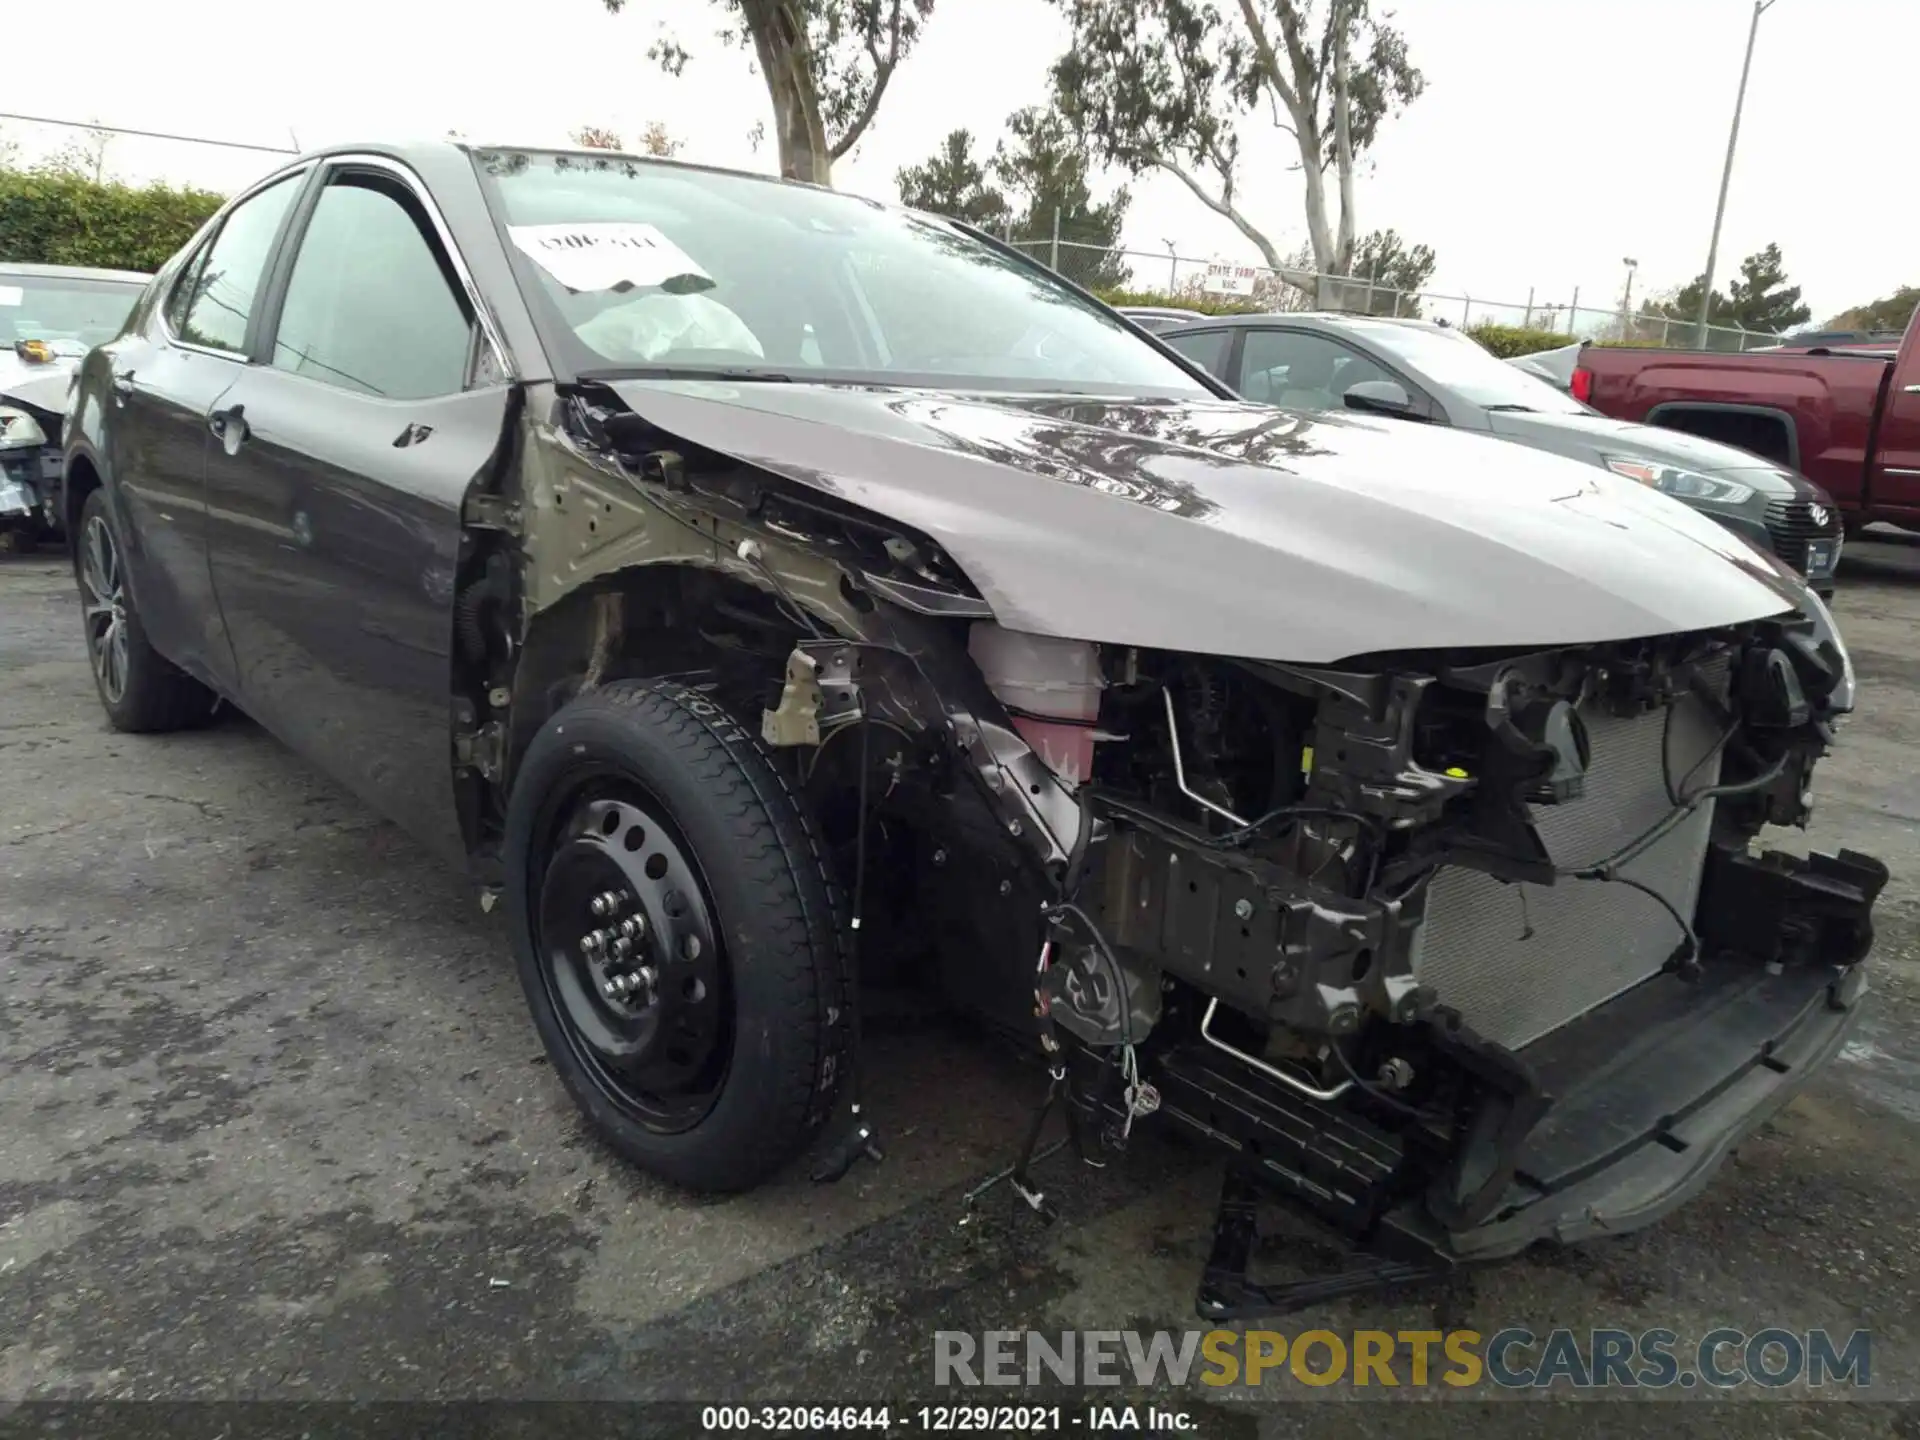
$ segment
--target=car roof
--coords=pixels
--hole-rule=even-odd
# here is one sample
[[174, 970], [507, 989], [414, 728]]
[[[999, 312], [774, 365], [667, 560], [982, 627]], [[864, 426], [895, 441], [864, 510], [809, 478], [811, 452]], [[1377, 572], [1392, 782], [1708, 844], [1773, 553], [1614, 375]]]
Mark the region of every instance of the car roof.
[[[288, 158], [284, 170], [327, 156], [363, 154], [384, 155], [407, 164], [427, 177], [453, 161], [465, 166], [472, 155], [506, 151], [543, 155], [566, 155], [591, 160], [617, 160], [638, 164], [724, 175], [779, 186], [831, 191], [833, 187], [789, 179], [780, 176], [641, 153], [588, 147], [502, 141], [483, 142], [446, 139], [405, 139], [335, 143]], [[832, 192], [870, 203], [884, 203], [843, 191]]]
[[1377, 325], [1389, 325], [1452, 334], [1459, 333], [1456, 328], [1413, 317], [1397, 317], [1314, 311], [1310, 312], [1276, 312], [1207, 316], [1189, 328], [1267, 326], [1280, 323], [1333, 330], [1351, 330]]
[[18, 278], [75, 278], [100, 281], [119, 282], [143, 286], [153, 278], [149, 273], [93, 267], [64, 266], [26, 263], [0, 262], [0, 275]]
[[1830, 330], [1804, 330], [1781, 337], [1781, 343], [1789, 345], [1806, 345], [1817, 341], [1830, 342], [1852, 341], [1865, 342], [1875, 342], [1885, 340], [1897, 341], [1903, 337], [1903, 332], [1896, 330]]

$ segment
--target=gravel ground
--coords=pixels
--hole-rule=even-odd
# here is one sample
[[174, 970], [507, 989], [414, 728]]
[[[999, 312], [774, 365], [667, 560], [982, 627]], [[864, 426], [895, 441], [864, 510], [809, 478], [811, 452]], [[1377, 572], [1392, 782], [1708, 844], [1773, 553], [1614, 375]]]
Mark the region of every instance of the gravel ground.
[[[239, 716], [198, 734], [150, 740], [109, 732], [91, 691], [71, 580], [57, 555], [0, 558], [0, 1284], [0, 1402], [64, 1397], [151, 1400], [706, 1400], [739, 1396], [845, 1404], [928, 1399], [934, 1329], [1189, 1327], [1216, 1179], [1190, 1153], [1151, 1139], [1107, 1171], [1054, 1170], [1066, 1223], [1040, 1230], [996, 1199], [973, 1226], [957, 1226], [960, 1191], [1011, 1154], [1035, 1088], [978, 1036], [907, 1015], [874, 1025], [870, 1086], [889, 1158], [827, 1188], [795, 1176], [725, 1204], [691, 1200], [621, 1167], [585, 1134], [538, 1050], [496, 922], [480, 913], [467, 886]], [[1889, 861], [1871, 1014], [1838, 1064], [1738, 1154], [1703, 1196], [1660, 1227], [1601, 1246], [1516, 1260], [1448, 1293], [1341, 1302], [1284, 1328], [1625, 1327], [1873, 1330], [1873, 1402], [1607, 1406], [1604, 1433], [1919, 1435], [1920, 1356], [1920, 851], [1920, 545], [1857, 546], [1838, 603], [1863, 682], [1862, 706], [1821, 775], [1817, 824], [1785, 842], [1863, 848]], [[1592, 1404], [1278, 1404], [1190, 1391], [1177, 1398], [1207, 1433], [1354, 1435], [1568, 1429]]]

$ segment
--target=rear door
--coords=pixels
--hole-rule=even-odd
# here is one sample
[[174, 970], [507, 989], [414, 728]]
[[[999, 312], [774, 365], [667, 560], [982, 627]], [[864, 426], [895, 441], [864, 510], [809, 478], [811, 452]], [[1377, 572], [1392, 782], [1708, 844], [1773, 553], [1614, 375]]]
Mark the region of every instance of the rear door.
[[1920, 313], [1916, 314], [1904, 340], [1888, 385], [1878, 429], [1868, 492], [1875, 510], [1899, 510], [1906, 519], [1920, 519]]
[[450, 732], [452, 609], [463, 497], [500, 444], [510, 393], [498, 354], [477, 322], [475, 301], [436, 210], [416, 177], [389, 160], [344, 158], [331, 161], [308, 199], [276, 278], [256, 364], [223, 397], [213, 419], [220, 435], [209, 462], [210, 547], [215, 585], [229, 622], [245, 702], [273, 731], [421, 838], [455, 855], [463, 852], [452, 798]]
[[233, 683], [231, 654], [209, 578], [206, 550], [205, 468], [210, 444], [208, 415], [245, 370], [249, 331], [265, 272], [304, 177], [300, 172], [270, 183], [235, 206], [177, 273], [161, 305], [142, 330], [131, 332], [103, 347], [111, 372], [108, 420], [102, 427], [132, 585], [143, 625], [156, 647], [179, 665], [229, 691]]
[[1236, 332], [1230, 328], [1209, 329], [1196, 331], [1178, 328], [1159, 334], [1161, 341], [1218, 379], [1231, 383], [1230, 366], [1233, 338]]

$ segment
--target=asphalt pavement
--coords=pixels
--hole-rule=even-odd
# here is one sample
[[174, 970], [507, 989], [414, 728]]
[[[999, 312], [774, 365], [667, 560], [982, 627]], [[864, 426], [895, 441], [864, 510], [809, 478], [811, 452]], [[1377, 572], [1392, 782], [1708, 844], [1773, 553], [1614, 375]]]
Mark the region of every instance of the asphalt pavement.
[[[797, 1174], [727, 1202], [692, 1199], [624, 1168], [587, 1136], [539, 1051], [498, 926], [464, 883], [239, 715], [187, 736], [122, 737], [104, 725], [85, 662], [72, 581], [59, 555], [0, 557], [0, 1412], [14, 1400], [364, 1400], [929, 1401], [935, 1329], [1194, 1328], [1193, 1292], [1208, 1240], [1218, 1175], [1192, 1152], [1150, 1135], [1106, 1171], [1049, 1162], [1061, 1223], [1042, 1227], [1003, 1190], [962, 1226], [962, 1191], [1012, 1155], [1040, 1080], [977, 1034], [912, 1009], [877, 1016], [870, 1032], [870, 1094], [888, 1156], [825, 1188]], [[1838, 1062], [1731, 1161], [1702, 1197], [1655, 1229], [1576, 1251], [1529, 1255], [1442, 1292], [1346, 1300], [1285, 1322], [1287, 1328], [1588, 1327], [1872, 1330], [1872, 1387], [1813, 1399], [1606, 1405], [1604, 1434], [1920, 1435], [1920, 1096], [1920, 545], [1855, 546], [1836, 605], [1862, 680], [1861, 707], [1818, 777], [1815, 825], [1781, 843], [1865, 849], [1890, 863], [1868, 1018]], [[1241, 1393], [1177, 1396], [1207, 1434], [1525, 1433], [1597, 1424], [1594, 1405], [1421, 1391], [1422, 1406], [1293, 1387], [1284, 1402]], [[1282, 1235], [1265, 1257], [1271, 1269], [1307, 1273], [1328, 1261], [1302, 1234]]]

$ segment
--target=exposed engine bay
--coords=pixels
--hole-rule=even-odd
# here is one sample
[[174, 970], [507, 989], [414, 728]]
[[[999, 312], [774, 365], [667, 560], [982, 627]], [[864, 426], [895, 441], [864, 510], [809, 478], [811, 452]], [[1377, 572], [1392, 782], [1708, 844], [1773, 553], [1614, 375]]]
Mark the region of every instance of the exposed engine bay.
[[[1005, 628], [959, 566], [926, 534], [654, 429], [602, 391], [589, 386], [560, 402], [546, 444], [541, 532], [483, 501], [474, 523], [523, 535], [528, 559], [517, 577], [476, 556], [460, 606], [472, 677], [459, 746], [470, 816], [483, 833], [523, 737], [580, 687], [635, 673], [690, 676], [778, 754], [818, 820], [852, 903], [864, 966], [916, 969], [951, 1001], [1032, 1038], [1053, 1082], [1006, 1180], [1039, 1212], [1050, 1210], [1034, 1168], [1054, 1115], [1083, 1157], [1124, 1146], [1140, 1124], [1182, 1124], [1231, 1157], [1201, 1313], [1224, 1319], [1649, 1222], [1700, 1187], [1721, 1157], [1841, 1044], [1860, 996], [1884, 866], [1855, 852], [1803, 859], [1751, 849], [1763, 827], [1806, 824], [1815, 766], [1853, 702], [1852, 668], [1823, 606], [1682, 634], [1549, 648], [1379, 653], [1316, 666], [1039, 635]], [[1246, 1275], [1255, 1197], [1283, 1197], [1332, 1225], [1368, 1262], [1328, 1283], [1263, 1288]], [[520, 592], [568, 642], [493, 643], [483, 621]], [[837, 1170], [873, 1148], [857, 1088]]]

